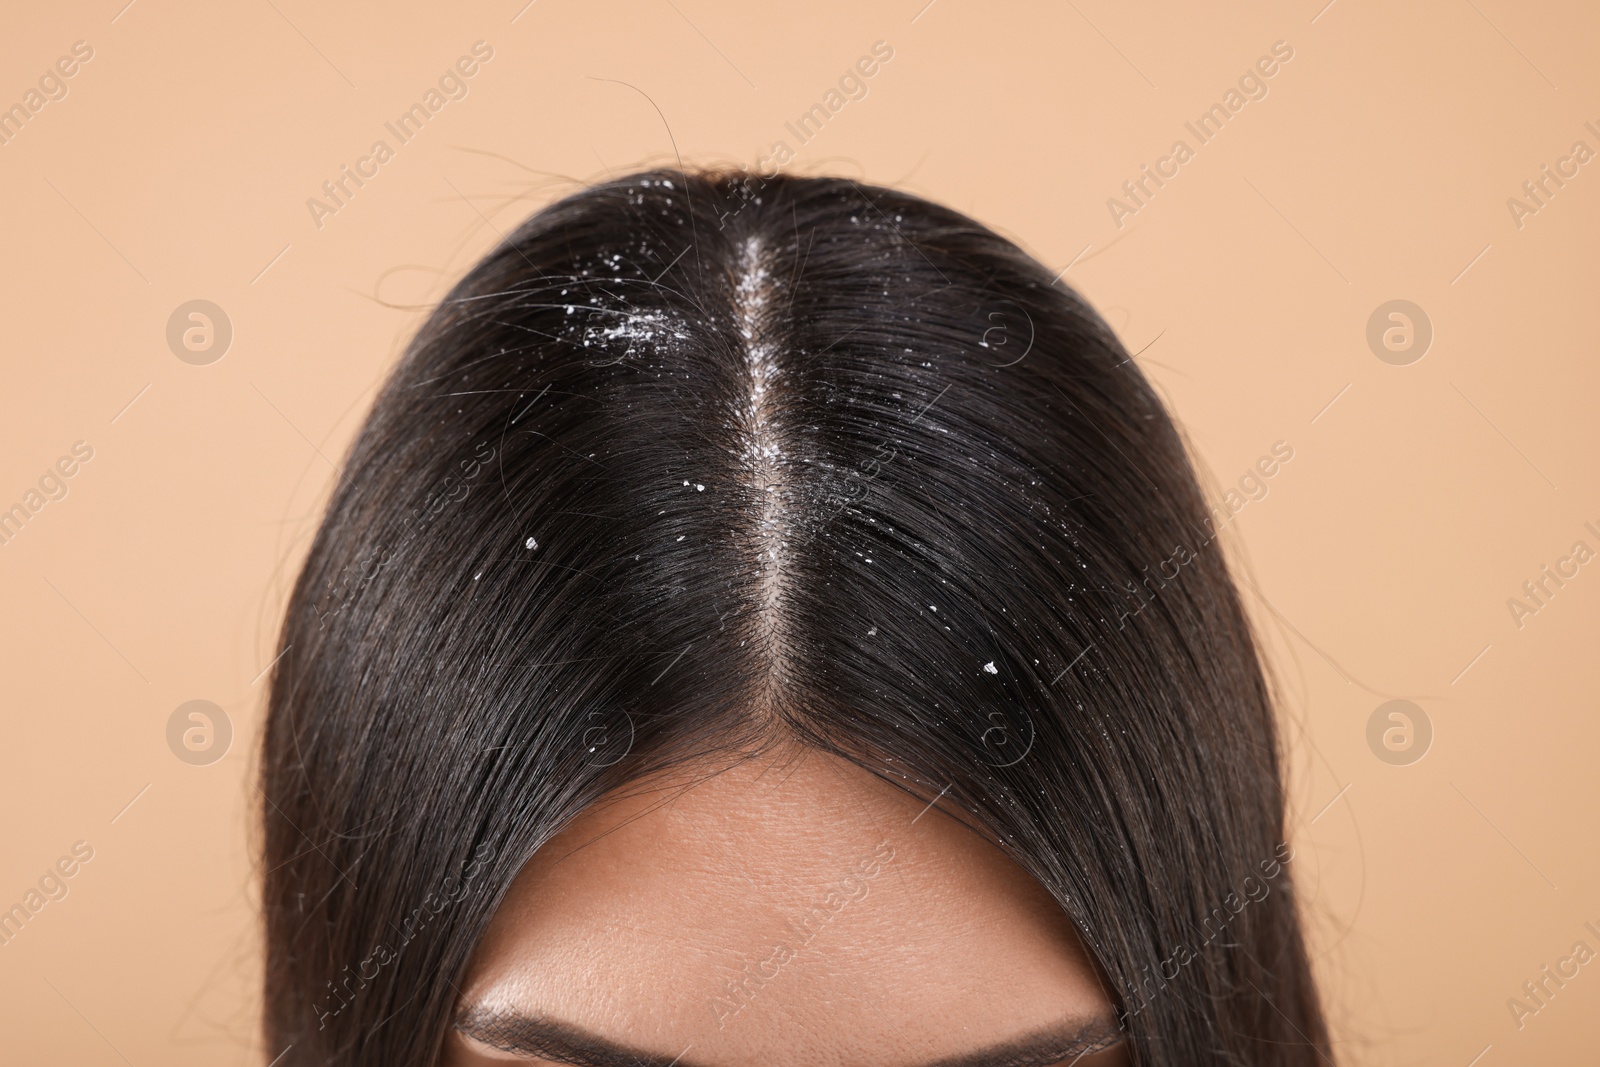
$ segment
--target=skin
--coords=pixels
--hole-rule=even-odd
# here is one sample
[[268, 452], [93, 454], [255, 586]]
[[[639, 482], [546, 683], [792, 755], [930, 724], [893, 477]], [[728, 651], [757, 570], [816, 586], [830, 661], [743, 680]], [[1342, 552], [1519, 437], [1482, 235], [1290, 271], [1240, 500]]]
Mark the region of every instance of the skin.
[[[583, 1067], [1057, 1067], [1119, 1067], [1129, 1062], [1106, 995], [1071, 924], [1047, 893], [997, 848], [957, 820], [830, 754], [790, 749], [693, 777], [639, 783], [588, 810], [533, 856], [515, 881], [475, 954], [443, 1061], [446, 1067], [573, 1064]], [[567, 1044], [559, 1053], [541, 1024], [552, 1024]]]

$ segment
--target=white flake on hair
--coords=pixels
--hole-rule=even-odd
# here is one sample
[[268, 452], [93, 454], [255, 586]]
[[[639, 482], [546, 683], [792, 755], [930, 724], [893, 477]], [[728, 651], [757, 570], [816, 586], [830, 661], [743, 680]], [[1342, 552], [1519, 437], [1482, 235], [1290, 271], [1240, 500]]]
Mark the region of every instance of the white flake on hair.
[[642, 348], [646, 351], [669, 344], [673, 341], [683, 341], [691, 339], [686, 324], [682, 319], [654, 309], [628, 310], [614, 313], [622, 317], [608, 325], [590, 325], [584, 331], [582, 343], [585, 347], [598, 343], [613, 349], [620, 343], [623, 347], [622, 357], [632, 356]]
[[[754, 541], [757, 558], [759, 606], [756, 615], [769, 637], [777, 630], [779, 601], [785, 576], [789, 533], [788, 490], [783, 474], [787, 461], [781, 442], [783, 432], [777, 415], [776, 391], [781, 372], [774, 343], [767, 337], [770, 301], [774, 283], [766, 265], [760, 238], [752, 236], [744, 242], [734, 293], [735, 325], [743, 341], [748, 391], [742, 411], [738, 415], [742, 446], [739, 457], [751, 491], [757, 495]], [[782, 648], [776, 642], [771, 650], [776, 674], [780, 672]]]

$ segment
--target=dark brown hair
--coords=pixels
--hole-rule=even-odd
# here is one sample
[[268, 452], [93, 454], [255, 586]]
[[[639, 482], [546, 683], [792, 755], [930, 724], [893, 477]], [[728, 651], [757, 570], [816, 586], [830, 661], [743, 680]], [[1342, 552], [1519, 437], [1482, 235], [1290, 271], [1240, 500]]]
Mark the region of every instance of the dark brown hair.
[[782, 738], [839, 755], [959, 814], [1014, 858], [1062, 904], [1102, 972], [1140, 1065], [1303, 1065], [1332, 1060], [1293, 901], [1273, 707], [1253, 640], [1180, 436], [1135, 363], [1095, 311], [1033, 259], [972, 219], [908, 194], [845, 180], [651, 171], [588, 188], [537, 213], [471, 270], [424, 323], [360, 431], [291, 599], [273, 677], [263, 760], [267, 1050], [291, 1064], [429, 1067], [437, 1062], [472, 951], [520, 866], [564, 823], [604, 794], [653, 772]]

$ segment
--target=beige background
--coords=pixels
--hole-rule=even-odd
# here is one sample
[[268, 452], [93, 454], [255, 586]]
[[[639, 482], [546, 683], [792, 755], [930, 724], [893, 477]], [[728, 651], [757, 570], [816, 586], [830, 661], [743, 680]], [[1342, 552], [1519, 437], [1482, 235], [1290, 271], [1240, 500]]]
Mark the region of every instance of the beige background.
[[[354, 5], [106, 0], [8, 9], [0, 42], [0, 107], [16, 103], [80, 39], [94, 54], [0, 151], [0, 225], [5, 235], [5, 387], [0, 396], [0, 508], [11, 507], [80, 439], [94, 455], [0, 552], [4, 717], [0, 759], [0, 907], [11, 905], [80, 839], [95, 855], [0, 953], [0, 1058], [9, 1063], [263, 1064], [276, 1055], [256, 1038], [252, 770], [266, 668], [284, 595], [358, 421], [427, 303], [526, 214], [577, 185], [653, 162], [754, 164], [787, 140], [795, 173], [842, 173], [926, 194], [1010, 234], [1099, 306], [1171, 403], [1220, 493], [1281, 440], [1295, 453], [1231, 524], [1286, 693], [1297, 864], [1345, 1063], [1380, 1065], [1592, 1064], [1600, 1026], [1600, 963], [1588, 965], [1519, 1029], [1506, 1002], [1600, 923], [1596, 692], [1600, 564], [1588, 564], [1519, 629], [1506, 601], [1600, 526], [1593, 318], [1600, 162], [1590, 162], [1519, 228], [1506, 202], [1580, 140], [1600, 151], [1599, 15], [1591, 5], [1452, 0], [1395, 5], [1353, 0], [1205, 5], [830, 1], [768, 9], [716, 0]], [[494, 57], [320, 229], [306, 203], [480, 39]], [[165, 742], [168, 715], [195, 697], [217, 702], [236, 727], [227, 756], [207, 767], [181, 763]], [[1405, 767], [1380, 762], [1365, 740], [1368, 716], [1394, 697], [1416, 701], [1436, 731], [1426, 758]], [[1436, 329], [1427, 355], [1407, 367], [1379, 361], [1364, 339], [1369, 314], [1392, 298], [1420, 304]], [[224, 358], [203, 367], [178, 360], [164, 338], [169, 314], [197, 297], [222, 306], [235, 332]], [[1184, 129], [1280, 39], [1294, 55], [1208, 145]], [[808, 145], [785, 129], [881, 39], [895, 54]], [[1182, 136], [1196, 155], [1119, 229], [1106, 201]]]

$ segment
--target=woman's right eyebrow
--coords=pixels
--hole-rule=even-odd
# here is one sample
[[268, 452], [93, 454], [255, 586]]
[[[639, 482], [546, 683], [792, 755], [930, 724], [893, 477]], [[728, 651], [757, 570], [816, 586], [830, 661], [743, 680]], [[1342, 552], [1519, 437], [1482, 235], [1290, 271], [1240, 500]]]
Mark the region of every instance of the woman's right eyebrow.
[[[571, 1025], [542, 1016], [502, 1012], [480, 1007], [465, 1013], [454, 1026], [462, 1034], [499, 1051], [540, 1058], [572, 1067], [703, 1067], [685, 1058], [688, 1048], [673, 1058], [614, 1043]], [[1110, 1016], [1094, 1016], [1047, 1028], [985, 1048], [925, 1063], [922, 1067], [1048, 1067], [1112, 1048], [1126, 1038]]]

